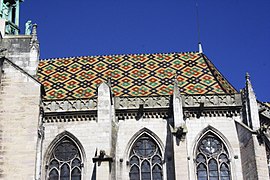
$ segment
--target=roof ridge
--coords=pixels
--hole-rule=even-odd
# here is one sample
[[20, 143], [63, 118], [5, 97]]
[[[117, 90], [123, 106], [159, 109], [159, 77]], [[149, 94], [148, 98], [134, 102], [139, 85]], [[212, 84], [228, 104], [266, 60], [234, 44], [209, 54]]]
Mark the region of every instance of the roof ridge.
[[110, 56], [124, 56], [141, 55], [150, 55], [167, 54], [190, 54], [192, 53], [197, 54], [201, 54], [197, 51], [189, 51], [185, 52], [173, 52], [157, 53], [136, 53], [120, 54], [116, 54], [94, 55], [82, 56], [78, 56], [62, 57], [40, 59], [40, 61], [47, 61], [54, 60], [67, 59], [80, 58], [84, 57], [86, 58], [93, 57]]

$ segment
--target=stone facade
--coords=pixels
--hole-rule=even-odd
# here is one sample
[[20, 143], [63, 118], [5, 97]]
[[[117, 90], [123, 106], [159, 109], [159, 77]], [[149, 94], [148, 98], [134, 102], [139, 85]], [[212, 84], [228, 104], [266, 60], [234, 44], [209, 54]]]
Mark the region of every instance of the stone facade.
[[1, 147], [0, 151], [1, 157], [1, 179], [34, 179], [36, 156], [37, 151], [36, 150], [38, 122], [40, 111], [39, 107], [40, 107], [41, 98], [40, 94], [41, 88], [41, 84], [19, 69], [11, 62], [5, 60], [3, 64], [3, 71], [1, 79], [0, 100], [0, 113]]

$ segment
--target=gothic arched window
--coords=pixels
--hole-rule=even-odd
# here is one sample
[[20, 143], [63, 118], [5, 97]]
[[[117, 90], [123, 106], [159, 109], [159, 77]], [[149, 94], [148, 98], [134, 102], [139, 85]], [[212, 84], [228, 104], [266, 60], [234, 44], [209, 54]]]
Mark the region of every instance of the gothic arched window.
[[223, 142], [217, 137], [210, 133], [208, 133], [201, 139], [197, 147], [196, 156], [196, 162], [197, 180], [231, 180], [230, 166], [229, 155], [227, 150]]
[[163, 179], [162, 166], [162, 158], [161, 153], [158, 146], [154, 140], [149, 136], [147, 134], [143, 134], [134, 144], [131, 150], [130, 155], [130, 173], [129, 171], [130, 180], [161, 180]]
[[54, 147], [49, 159], [48, 166], [48, 170], [47, 179], [50, 180], [81, 180], [82, 165], [82, 161], [80, 152], [76, 144], [71, 140], [67, 137], [65, 137]]

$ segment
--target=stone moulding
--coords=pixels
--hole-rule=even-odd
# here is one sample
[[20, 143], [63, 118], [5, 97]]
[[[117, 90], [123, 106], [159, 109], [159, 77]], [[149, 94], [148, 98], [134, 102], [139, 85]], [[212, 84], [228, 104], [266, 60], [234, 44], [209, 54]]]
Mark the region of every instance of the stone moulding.
[[139, 108], [140, 105], [143, 105], [145, 109], [146, 108], [168, 108], [170, 105], [170, 100], [171, 96], [150, 96], [148, 97], [115, 97], [114, 102], [115, 100], [115, 109], [135, 109]]
[[[195, 107], [200, 106], [202, 102], [205, 107], [230, 106], [242, 106], [241, 95], [239, 94], [232, 94], [230, 95], [183, 95], [182, 97], [183, 103], [183, 107]], [[151, 96], [147, 97], [114, 97], [114, 103], [115, 109], [138, 109], [142, 104], [144, 108], [166, 108], [170, 107], [171, 96]], [[97, 98], [92, 98], [90, 99], [64, 100], [44, 100], [43, 103], [44, 108], [44, 112], [60, 112], [83, 111], [88, 111], [97, 110]]]
[[182, 100], [184, 111], [184, 117], [187, 118], [194, 117], [192, 118], [207, 117], [228, 117], [239, 116], [241, 112], [242, 105], [242, 101], [241, 94], [226, 94], [222, 95], [218, 94], [220, 95], [200, 95], [184, 96], [183, 95]]
[[170, 112], [168, 108], [166, 109], [154, 109], [150, 111], [146, 110], [141, 114], [139, 112], [131, 110], [127, 111], [123, 110], [117, 110], [116, 113], [116, 119], [117, 121], [124, 120], [134, 119], [139, 120], [141, 118], [146, 119], [144, 118], [159, 119], [166, 119], [170, 117]]
[[241, 94], [228, 94], [220, 95], [214, 94], [216, 95], [196, 95], [188, 96], [190, 95], [182, 96], [183, 106], [184, 107], [198, 107], [202, 105], [200, 104], [204, 104], [204, 107], [213, 107], [222, 106], [220, 107], [229, 106], [242, 106], [242, 103]]
[[60, 113], [62, 114], [54, 113], [45, 115], [43, 119], [43, 123], [53, 123], [68, 122], [85, 121], [97, 121], [97, 115], [96, 111], [93, 113], [87, 113], [83, 112], [72, 114]]
[[93, 98], [91, 99], [86, 99], [68, 100], [57, 100], [43, 101], [44, 110], [45, 114], [47, 112], [62, 112], [79, 111], [83, 111], [96, 110], [97, 108], [97, 99]]
[[240, 108], [230, 109], [232, 108], [222, 109], [210, 109], [208, 108], [203, 110], [197, 109], [192, 109], [184, 110], [184, 118], [192, 118], [209, 117], [232, 117], [239, 116], [241, 114], [241, 110]]
[[[189, 117], [208, 116], [212, 117], [219, 116], [225, 116], [230, 117], [239, 115], [242, 104], [241, 94], [228, 94], [218, 95], [181, 95], [184, 114], [186, 118]], [[151, 96], [147, 97], [113, 97], [113, 103], [116, 113], [116, 119], [119, 120], [138, 119], [139, 117], [148, 118], [165, 118], [171, 117], [172, 111], [172, 96]], [[97, 120], [97, 98], [93, 98], [91, 99], [65, 100], [53, 100], [51, 101], [45, 100], [42, 104], [44, 108], [45, 115], [44, 120], [45, 123], [67, 122], [80, 121], [90, 121]]]

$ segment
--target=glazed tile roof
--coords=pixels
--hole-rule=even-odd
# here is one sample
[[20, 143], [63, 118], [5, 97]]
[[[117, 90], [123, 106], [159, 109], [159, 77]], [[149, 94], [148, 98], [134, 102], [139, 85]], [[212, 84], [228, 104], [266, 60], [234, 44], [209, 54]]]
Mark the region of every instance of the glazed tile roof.
[[237, 92], [220, 73], [214, 66], [209, 59], [202, 54], [193, 52], [187, 53], [148, 54], [124, 55], [98, 56], [77, 57], [58, 59], [41, 60], [38, 69], [38, 80], [44, 85], [46, 93], [45, 99], [67, 99], [88, 98], [96, 96], [98, 85], [103, 82], [110, 82], [113, 94], [116, 96], [146, 96], [171, 95], [173, 91], [174, 78], [177, 77], [179, 88], [183, 94], [229, 94]]

